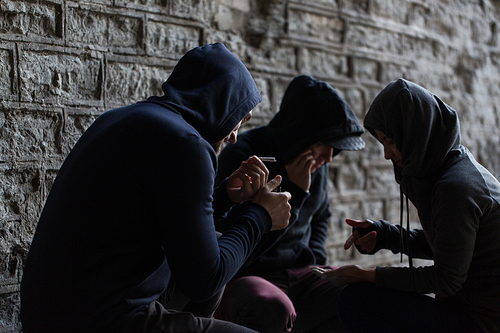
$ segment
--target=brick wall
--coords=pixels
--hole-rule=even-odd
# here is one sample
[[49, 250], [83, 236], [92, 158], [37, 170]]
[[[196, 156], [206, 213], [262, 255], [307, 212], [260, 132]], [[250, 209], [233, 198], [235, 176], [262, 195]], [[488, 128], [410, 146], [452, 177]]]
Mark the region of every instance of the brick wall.
[[[45, 199], [60, 165], [78, 138], [99, 114], [112, 108], [125, 105], [161, 93], [161, 83], [165, 81], [179, 57], [195, 46], [220, 41], [243, 60], [254, 76], [263, 97], [248, 128], [266, 123], [278, 109], [284, 90], [294, 76], [306, 73], [328, 82], [344, 96], [361, 120], [375, 95], [388, 83], [400, 77], [410, 79], [436, 93], [460, 113], [463, 141], [483, 164], [498, 177], [500, 173], [500, 36], [500, 0], [269, 0], [131, 0], [91, 0], [87, 1], [47, 0], [20, 1], [0, 0], [0, 7], [0, 260], [0, 332], [19, 332], [19, 286], [24, 261]], [[399, 223], [399, 191], [395, 184], [390, 163], [383, 159], [381, 147], [366, 135], [367, 147], [361, 152], [344, 152], [331, 163], [331, 196], [333, 215], [328, 247], [330, 263], [335, 264], [357, 260], [371, 264], [392, 262], [395, 258], [384, 252], [369, 258], [362, 258], [353, 252], [340, 249], [350, 230], [342, 224], [345, 217], [387, 219]]]

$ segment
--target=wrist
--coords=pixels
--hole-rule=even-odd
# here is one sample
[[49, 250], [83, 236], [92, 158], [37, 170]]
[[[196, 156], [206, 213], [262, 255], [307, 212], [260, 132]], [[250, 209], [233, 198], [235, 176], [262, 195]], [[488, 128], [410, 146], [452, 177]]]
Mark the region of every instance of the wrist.
[[376, 269], [374, 268], [371, 268], [367, 269], [363, 269], [363, 280], [367, 282], [375, 282], [376, 273]]

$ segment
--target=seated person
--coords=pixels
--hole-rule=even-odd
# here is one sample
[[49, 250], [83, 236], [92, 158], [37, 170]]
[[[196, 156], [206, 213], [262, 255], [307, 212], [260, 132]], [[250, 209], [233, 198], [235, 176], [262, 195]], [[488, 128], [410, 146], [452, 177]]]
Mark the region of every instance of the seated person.
[[[342, 322], [349, 332], [500, 332], [500, 184], [495, 177], [476, 161], [469, 150], [461, 144], [458, 114], [434, 94], [411, 82], [399, 79], [386, 87], [375, 99], [364, 119], [364, 125], [383, 146], [385, 158], [392, 161], [397, 181], [401, 188], [401, 196], [405, 195], [416, 207], [422, 228], [409, 230], [409, 225], [393, 225], [386, 221], [358, 220], [347, 219], [347, 223], [355, 228], [345, 245], [346, 250], [353, 244], [363, 253], [372, 254], [382, 249], [388, 249], [395, 253], [406, 253], [409, 257], [410, 267], [390, 267], [362, 268], [355, 265], [344, 266], [334, 270], [312, 269], [318, 274], [338, 285], [348, 284], [339, 295], [338, 310]], [[412, 258], [432, 259], [433, 264], [417, 268], [412, 265]]]
[[[338, 296], [340, 288], [325, 281], [310, 272], [311, 265], [325, 265], [327, 261], [325, 246], [331, 216], [328, 195], [328, 164], [341, 150], [358, 150], [365, 146], [360, 136], [364, 131], [350, 107], [330, 85], [304, 74], [295, 78], [289, 85], [284, 95], [280, 110], [267, 126], [260, 127], [241, 134], [237, 143], [222, 150], [217, 180], [222, 182], [242, 161], [253, 155], [276, 157], [277, 163], [266, 163], [271, 177], [280, 174], [284, 178], [280, 188], [291, 193], [292, 218], [286, 230], [268, 233], [262, 240], [233, 280], [227, 285], [221, 304], [215, 314], [216, 318], [227, 320], [252, 328], [260, 332], [304, 332], [325, 326], [330, 333], [338, 329], [343, 331], [336, 314], [336, 305], [332, 300]], [[227, 220], [219, 224], [219, 230], [223, 231], [232, 225]]]

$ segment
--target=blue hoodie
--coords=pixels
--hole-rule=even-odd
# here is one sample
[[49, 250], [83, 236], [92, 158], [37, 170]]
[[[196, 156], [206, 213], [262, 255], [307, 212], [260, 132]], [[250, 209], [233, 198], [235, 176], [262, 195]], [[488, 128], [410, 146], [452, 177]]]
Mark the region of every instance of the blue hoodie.
[[220, 290], [235, 274], [264, 233], [271, 229], [271, 217], [261, 205], [253, 204], [237, 218], [239, 223], [217, 240], [214, 225], [213, 197], [220, 197], [221, 214], [232, 205], [223, 186], [214, 192], [215, 171], [217, 167], [216, 155], [211, 145], [227, 136], [240, 120], [262, 100], [250, 74], [243, 64], [220, 43], [192, 49], [178, 63], [162, 87], [165, 94], [133, 105], [109, 111], [100, 116], [81, 137], [63, 164], [54, 183], [39, 221], [25, 267], [21, 288], [21, 313], [24, 332], [115, 332], [134, 314], [145, 309], [161, 295], [170, 279], [174, 279], [181, 291], [194, 301], [208, 299]]

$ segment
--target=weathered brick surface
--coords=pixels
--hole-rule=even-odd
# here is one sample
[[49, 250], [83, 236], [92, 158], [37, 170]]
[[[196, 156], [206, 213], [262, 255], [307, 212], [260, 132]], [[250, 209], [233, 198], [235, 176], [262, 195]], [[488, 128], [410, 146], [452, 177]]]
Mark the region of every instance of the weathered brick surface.
[[[279, 108], [282, 96], [291, 79], [298, 74], [310, 74], [328, 82], [349, 102], [361, 121], [374, 96], [388, 83], [402, 76], [414, 81], [436, 93], [459, 112], [462, 130], [462, 141], [495, 176], [500, 176], [500, 7], [498, 0], [471, 1], [459, 0], [279, 0], [271, 1], [249, 0], [114, 0], [65, 1], [59, 0], [24, 1], [4, 0], [0, 2], [0, 218], [0, 332], [19, 332], [19, 287], [24, 261], [43, 205], [59, 167], [77, 140], [96, 118], [106, 110], [136, 102], [152, 95], [161, 95], [161, 85], [168, 76], [180, 56], [196, 45], [221, 41], [248, 66], [263, 97], [263, 103], [256, 107], [252, 120], [243, 129], [266, 124]], [[336, 265], [354, 261], [368, 265], [399, 263], [399, 257], [385, 250], [374, 256], [361, 256], [355, 250], [344, 251], [342, 247], [351, 230], [343, 223], [346, 217], [384, 219], [398, 224], [400, 211], [399, 190], [394, 180], [391, 163], [384, 160], [381, 145], [366, 134], [367, 147], [361, 152], [344, 152], [331, 163], [329, 187], [332, 207], [331, 227], [327, 244], [330, 263]], [[413, 207], [410, 217], [414, 225], [419, 225]]]

